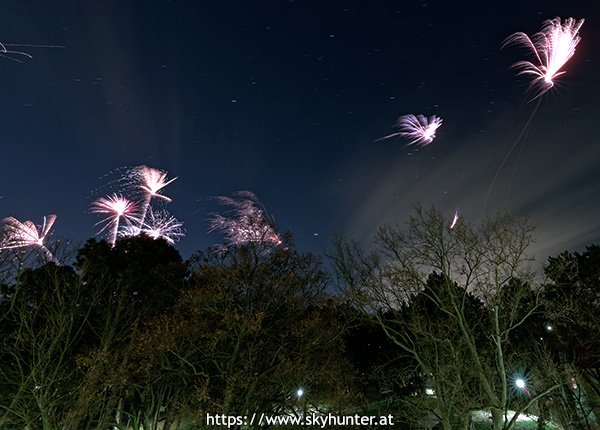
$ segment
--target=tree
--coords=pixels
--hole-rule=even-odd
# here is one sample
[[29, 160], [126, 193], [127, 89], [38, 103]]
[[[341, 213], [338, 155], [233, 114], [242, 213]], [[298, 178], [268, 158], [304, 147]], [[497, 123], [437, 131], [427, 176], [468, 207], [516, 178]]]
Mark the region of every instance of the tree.
[[[424, 380], [415, 370], [416, 362], [410, 357], [402, 354], [402, 350], [388, 337], [380, 325], [372, 318], [362, 316], [361, 310], [349, 303], [345, 303], [342, 310], [347, 328], [344, 334], [346, 346], [346, 353], [354, 369], [355, 375], [355, 390], [360, 394], [355, 402], [356, 411], [362, 414], [375, 415], [386, 415], [391, 413], [404, 422], [418, 421], [423, 411], [415, 405], [415, 394], [424, 390]], [[385, 320], [393, 320], [397, 316], [395, 311], [389, 311], [381, 317]]]
[[37, 269], [26, 269], [18, 278], [15, 285], [7, 290], [4, 299], [5, 310], [0, 365], [0, 425], [4, 428], [38, 428], [51, 430], [59, 428], [67, 421], [66, 413], [76, 401], [76, 395], [83, 375], [75, 363], [76, 356], [80, 351], [80, 340], [83, 329], [88, 322], [91, 306], [81, 306], [81, 299], [84, 294], [75, 272], [69, 267], [59, 267], [51, 262]]
[[97, 303], [93, 307], [84, 340], [87, 346], [86, 351], [78, 356], [77, 363], [84, 372], [83, 385], [79, 391], [78, 401], [71, 414], [73, 422], [80, 428], [95, 426], [102, 429], [111, 424], [122, 425], [138, 414], [140, 403], [134, 396], [138, 382], [131, 358], [131, 351], [136, 349], [138, 327], [169, 309], [177, 300], [186, 285], [187, 267], [176, 250], [163, 239], [154, 239], [144, 235], [118, 240], [113, 248], [104, 241], [89, 240], [79, 252], [76, 261], [77, 274], [90, 295], [98, 296]]
[[564, 252], [554, 257], [550, 257], [544, 271], [549, 281], [544, 287], [543, 293], [546, 323], [546, 329], [539, 335], [545, 338], [548, 349], [552, 352], [553, 360], [548, 366], [563, 370], [569, 374], [570, 384], [562, 390], [554, 403], [554, 413], [561, 418], [561, 422], [565, 425], [588, 429], [597, 425], [597, 418], [600, 413], [600, 255], [600, 246], [590, 245], [583, 253], [573, 252]]
[[[254, 243], [214, 253], [198, 254], [192, 259], [190, 288], [172, 309], [145, 325], [138, 336], [137, 350], [145, 353], [132, 356], [141, 372], [157, 382], [159, 377], [169, 385], [172, 397], [168, 405], [170, 423], [192, 416], [204, 417], [207, 412], [230, 415], [249, 415], [256, 413], [299, 414], [305, 400], [316, 407], [332, 407], [336, 400], [343, 402], [346, 393], [349, 367], [342, 356], [342, 328], [331, 316], [331, 304], [324, 292], [328, 278], [315, 257], [296, 253], [291, 246], [271, 253], [264, 253]], [[301, 403], [295, 392], [300, 386], [306, 392]]]
[[[537, 387], [528, 398], [511, 396], [513, 376], [519, 368], [523, 368], [528, 352], [514, 349], [513, 333], [539, 310], [538, 300], [530, 300], [535, 295], [526, 247], [532, 242], [532, 226], [503, 213], [485, 220], [479, 228], [460, 223], [452, 229], [442, 213], [433, 209], [428, 212], [417, 206], [405, 229], [387, 226], [380, 229], [376, 237], [373, 250], [366, 252], [353, 243], [339, 241], [335, 258], [337, 272], [357, 300], [383, 327], [389, 337], [408, 355], [418, 363], [418, 372], [432, 377], [437, 392], [431, 409], [440, 416], [443, 428], [450, 428], [452, 421], [458, 419], [464, 428], [469, 422], [463, 414], [476, 409], [490, 410], [494, 430], [512, 429], [520, 412], [557, 388], [557, 384]], [[398, 317], [389, 320], [382, 316], [396, 310]], [[510, 406], [517, 410], [509, 421], [506, 414]]]

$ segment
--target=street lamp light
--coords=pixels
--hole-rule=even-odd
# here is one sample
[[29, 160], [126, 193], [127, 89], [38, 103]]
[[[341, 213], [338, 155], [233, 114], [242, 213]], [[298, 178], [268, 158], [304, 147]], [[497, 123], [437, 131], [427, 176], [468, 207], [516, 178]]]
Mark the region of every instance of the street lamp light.
[[521, 377], [516, 377], [513, 382], [515, 387], [522, 392], [525, 396], [529, 397], [530, 395], [529, 387], [528, 386], [527, 381], [525, 378]]

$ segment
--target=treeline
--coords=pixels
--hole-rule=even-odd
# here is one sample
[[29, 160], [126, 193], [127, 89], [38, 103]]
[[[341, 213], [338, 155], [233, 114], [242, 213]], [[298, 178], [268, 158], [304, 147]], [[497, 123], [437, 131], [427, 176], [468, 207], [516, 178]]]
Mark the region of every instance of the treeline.
[[185, 262], [167, 242], [143, 236], [120, 239], [114, 247], [91, 239], [78, 251], [71, 265], [21, 264], [18, 255], [2, 254], [3, 281], [0, 302], [0, 429], [203, 429], [206, 413], [248, 417], [255, 413], [302, 416], [307, 413], [394, 415], [396, 426], [407, 428], [438, 424], [442, 429], [469, 428], [475, 415], [489, 413], [487, 427], [511, 429], [520, 414], [536, 415], [539, 429], [551, 425], [590, 430], [598, 427], [596, 416], [600, 411], [600, 247], [590, 245], [584, 253], [565, 252], [548, 260], [543, 273], [530, 271], [527, 249], [532, 239], [532, 227], [503, 213], [472, 227], [461, 223], [452, 228], [439, 212], [417, 209], [406, 225], [382, 228], [368, 250], [350, 241], [338, 240], [328, 262], [336, 271], [328, 274], [323, 261], [310, 254], [298, 253], [289, 239], [278, 246], [257, 243], [197, 253]]

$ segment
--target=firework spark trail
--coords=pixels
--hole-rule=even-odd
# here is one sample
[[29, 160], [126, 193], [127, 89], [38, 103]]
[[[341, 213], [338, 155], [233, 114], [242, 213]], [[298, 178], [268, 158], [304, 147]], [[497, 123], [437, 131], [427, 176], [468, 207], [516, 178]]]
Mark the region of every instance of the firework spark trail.
[[167, 180], [167, 173], [158, 169], [149, 167], [144, 165], [140, 165], [130, 170], [127, 175], [130, 179], [136, 188], [142, 191], [143, 195], [143, 200], [140, 209], [142, 210], [139, 218], [140, 226], [144, 223], [152, 199], [155, 198], [160, 199], [168, 203], [172, 201], [170, 198], [160, 193], [162, 189], [178, 178]]
[[22, 223], [13, 217], [8, 217], [1, 221], [4, 223], [4, 234], [0, 243], [0, 249], [10, 249], [32, 247], [42, 250], [49, 261], [58, 262], [49, 250], [44, 243], [57, 217], [56, 215], [49, 215], [44, 217], [44, 221], [42, 225], [39, 229], [33, 222], [28, 220]]
[[[506, 154], [501, 163], [498, 167], [486, 194], [481, 214], [480, 215], [480, 219], [482, 218], [488, 203], [490, 197], [500, 173], [518, 144], [523, 141], [528, 132], [531, 125], [534, 117], [540, 105], [541, 99], [538, 99], [534, 109], [528, 119], [523, 129], [517, 138], [514, 143]], [[507, 201], [508, 199], [508, 192], [504, 200]], [[520, 148], [519, 155], [522, 151], [523, 147]], [[514, 170], [513, 173], [514, 176]], [[511, 181], [512, 184], [512, 178]]]
[[578, 20], [568, 17], [563, 23], [560, 17], [543, 22], [541, 31], [531, 37], [520, 31], [510, 36], [503, 42], [502, 47], [514, 44], [523, 46], [530, 49], [536, 57], [538, 64], [525, 60], [516, 63], [511, 66], [519, 71], [518, 75], [530, 75], [534, 77], [530, 87], [539, 86], [537, 98], [554, 86], [554, 79], [566, 72], [561, 70], [574, 54], [576, 47], [580, 41], [579, 30], [584, 23], [584, 19]]
[[457, 209], [454, 214], [452, 222], [451, 221], [450, 229], [452, 229], [456, 226], [459, 219], [460, 213], [459, 215], [459, 210]]
[[[520, 147], [515, 159], [514, 163], [512, 167], [512, 171], [509, 182], [507, 188], [504, 201], [504, 206], [507, 206], [508, 204], [509, 197], [519, 162], [522, 154], [525, 147], [525, 142], [530, 131], [533, 120], [538, 109], [540, 104], [539, 100], [532, 112], [529, 119], [526, 124], [522, 132], [517, 139], [516, 145], [520, 139], [524, 143]], [[514, 149], [514, 145], [507, 155], [507, 158]]]
[[[519, 75], [532, 75], [534, 78], [530, 85], [530, 89], [538, 85], [539, 89], [536, 97], [538, 101], [520, 134], [503, 159], [496, 171], [486, 195], [481, 214], [483, 216], [493, 189], [501, 171], [515, 149], [520, 142], [524, 142], [530, 128], [541, 101], [540, 97], [554, 86], [554, 79], [566, 72], [560, 70], [575, 53], [575, 49], [580, 41], [579, 30], [584, 22], [584, 18], [578, 21], [573, 18], [567, 18], [563, 23], [559, 17], [543, 22], [541, 31], [535, 34], [531, 38], [523, 32], [517, 32], [510, 36], [503, 42], [502, 47], [514, 44], [521, 45], [531, 49], [539, 63], [538, 65], [526, 60], [515, 63], [512, 67], [520, 70]], [[508, 200], [510, 185], [505, 198], [506, 203]], [[523, 150], [524, 143], [519, 150], [518, 158]]]
[[223, 214], [217, 213], [212, 214], [209, 223], [209, 232], [216, 231], [224, 233], [227, 246], [239, 246], [250, 243], [256, 243], [267, 244], [273, 246], [277, 246], [281, 244], [281, 239], [275, 228], [275, 221], [267, 214], [266, 210], [254, 194], [248, 191], [241, 191], [234, 194], [233, 198], [222, 196], [216, 198], [220, 205], [232, 208]]
[[396, 126], [400, 131], [375, 140], [375, 142], [398, 136], [406, 137], [411, 140], [406, 146], [412, 145], [425, 146], [431, 143], [436, 136], [436, 131], [442, 124], [442, 119], [434, 115], [427, 117], [423, 115], [415, 115], [409, 114], [400, 117], [397, 121]]
[[141, 227], [134, 225], [126, 226], [119, 231], [119, 236], [126, 237], [136, 236], [140, 234], [145, 234], [154, 239], [164, 238], [171, 245], [185, 235], [183, 228], [182, 229], [183, 223], [178, 220], [165, 211], [154, 211], [150, 208], [147, 214], [146, 220]]
[[9, 50], [5, 47], [9, 46], [13, 46], [15, 45], [3, 44], [0, 41], [0, 57], [2, 57], [21, 63], [23, 62], [20, 59], [12, 57], [11, 55], [20, 55], [28, 58], [30, 59], [34, 58], [29, 54], [24, 52], [18, 51]]
[[91, 210], [92, 213], [105, 214], [108, 216], [95, 225], [105, 224], [97, 234], [109, 229], [108, 241], [114, 248], [117, 238], [121, 219], [125, 220], [126, 226], [134, 226], [140, 223], [136, 215], [138, 210], [137, 205], [133, 202], [117, 194], [112, 194], [114, 195], [101, 198], [92, 203]]
[[33, 57], [29, 54], [25, 52], [10, 50], [6, 47], [23, 47], [46, 48], [65, 48], [65, 46], [53, 45], [48, 45], [26, 44], [9, 44], [0, 42], [0, 56], [20, 63], [24, 62], [19, 59], [12, 56], [13, 55], [19, 56], [18, 55], [26, 57], [32, 59]]

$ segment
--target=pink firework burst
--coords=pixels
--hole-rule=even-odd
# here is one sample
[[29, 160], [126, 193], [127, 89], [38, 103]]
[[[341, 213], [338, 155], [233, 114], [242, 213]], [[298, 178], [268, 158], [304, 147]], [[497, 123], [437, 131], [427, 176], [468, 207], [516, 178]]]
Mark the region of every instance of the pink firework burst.
[[398, 132], [388, 135], [376, 140], [379, 141], [397, 136], [407, 137], [410, 141], [407, 145], [425, 146], [431, 143], [436, 136], [437, 129], [441, 126], [443, 121], [440, 117], [433, 115], [429, 117], [422, 115], [407, 114], [400, 117], [397, 121], [396, 126], [399, 130]]
[[44, 222], [39, 228], [33, 222], [28, 220], [22, 223], [13, 217], [8, 217], [3, 220], [4, 226], [4, 234], [0, 243], [0, 249], [9, 249], [33, 247], [39, 249], [44, 253], [48, 260], [56, 262], [55, 258], [45, 245], [45, 241], [57, 217], [56, 215], [49, 215], [44, 218]]
[[161, 190], [178, 178], [167, 179], [167, 172], [154, 168], [143, 165], [133, 168], [128, 172], [128, 176], [132, 181], [135, 187], [142, 191], [143, 197], [141, 206], [140, 225], [144, 222], [152, 199], [155, 198], [162, 200], [167, 203], [172, 201], [172, 199], [162, 194], [161, 195]]
[[132, 236], [136, 236], [143, 233], [154, 239], [164, 238], [169, 244], [173, 244], [178, 240], [185, 235], [182, 227], [183, 223], [178, 220], [165, 211], [159, 211], [157, 212], [150, 209], [147, 215], [146, 220], [141, 227], [135, 226], [134, 225], [126, 226], [120, 230], [120, 235], [128, 237]]
[[268, 244], [272, 246], [279, 246], [282, 242], [280, 237], [276, 230], [273, 218], [268, 215], [264, 206], [260, 202], [254, 194], [248, 191], [241, 191], [234, 194], [233, 198], [222, 196], [215, 198], [219, 203], [230, 208], [223, 214], [218, 213], [212, 214], [209, 224], [209, 232], [216, 231], [224, 233], [227, 246], [239, 246], [250, 243]]
[[121, 220], [125, 221], [125, 226], [130, 227], [140, 222], [137, 216], [137, 205], [129, 200], [117, 194], [112, 194], [114, 195], [101, 198], [92, 203], [90, 212], [107, 215], [103, 220], [99, 221], [96, 225], [105, 224], [98, 233], [99, 234], [108, 229], [109, 231], [108, 241], [114, 248], [118, 234]]
[[557, 17], [543, 23], [540, 31], [531, 37], [522, 32], [514, 33], [505, 40], [502, 47], [513, 44], [521, 45], [532, 50], [536, 58], [537, 64], [526, 60], [515, 63], [512, 67], [519, 70], [519, 75], [533, 75], [533, 80], [530, 87], [539, 86], [537, 98], [553, 87], [555, 78], [565, 73], [561, 69], [575, 53], [575, 49], [580, 41], [579, 30], [584, 23], [584, 19], [578, 20], [569, 17], [563, 22]]
[[167, 202], [171, 202], [170, 198], [164, 195], [160, 194], [161, 190], [172, 182], [178, 178], [167, 179], [167, 172], [154, 168], [143, 165], [132, 169], [129, 174], [132, 179], [135, 180], [140, 189], [148, 196], [151, 198], [155, 197], [163, 200]]

